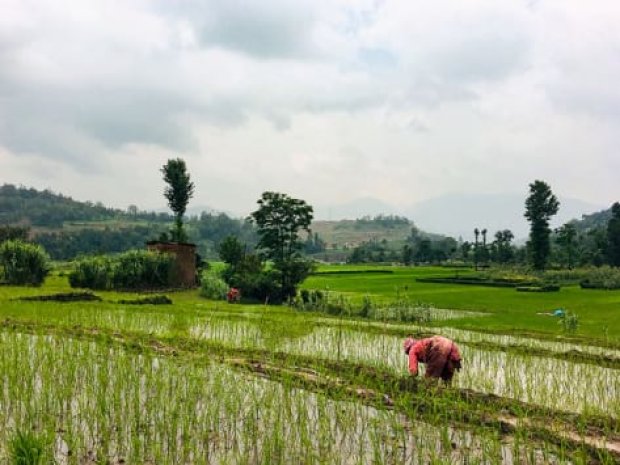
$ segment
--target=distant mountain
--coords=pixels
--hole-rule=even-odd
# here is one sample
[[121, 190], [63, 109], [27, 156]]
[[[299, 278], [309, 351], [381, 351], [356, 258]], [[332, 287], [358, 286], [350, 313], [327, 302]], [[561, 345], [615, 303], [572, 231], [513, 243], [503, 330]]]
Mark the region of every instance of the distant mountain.
[[[498, 194], [494, 195], [476, 194], [450, 194], [431, 199], [412, 206], [405, 211], [406, 216], [412, 219], [419, 228], [428, 231], [439, 232], [468, 240], [473, 238], [473, 232], [474, 228], [487, 229], [492, 236], [497, 230], [510, 229], [517, 239], [527, 237], [529, 233], [529, 224], [524, 216], [525, 196], [517, 194]], [[581, 218], [583, 214], [599, 210], [601, 206], [570, 198], [559, 198], [560, 206], [558, 214], [551, 221], [551, 227], [557, 227], [571, 220]]]
[[[472, 239], [474, 228], [487, 229], [492, 236], [497, 230], [510, 229], [517, 239], [525, 239], [529, 233], [529, 224], [523, 215], [526, 195], [520, 194], [461, 194], [455, 193], [441, 196], [417, 203], [407, 207], [399, 208], [375, 198], [361, 198], [346, 203], [315, 207], [315, 219], [335, 221], [387, 214], [406, 216], [418, 227], [425, 231], [451, 236], [456, 238], [461, 237], [465, 240]], [[560, 198], [560, 208], [558, 213], [552, 220], [552, 227], [557, 227], [573, 219], [580, 219], [585, 215], [601, 210], [605, 207], [572, 198]]]

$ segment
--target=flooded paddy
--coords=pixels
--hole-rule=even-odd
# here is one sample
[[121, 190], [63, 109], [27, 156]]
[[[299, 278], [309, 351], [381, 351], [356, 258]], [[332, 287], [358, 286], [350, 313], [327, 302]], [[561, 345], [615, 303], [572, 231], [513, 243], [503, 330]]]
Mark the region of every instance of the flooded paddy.
[[118, 463], [196, 464], [205, 463], [253, 464], [258, 463], [350, 464], [503, 463], [570, 463], [568, 456], [558, 460], [553, 446], [532, 447], [518, 440], [505, 441], [489, 432], [459, 430], [447, 425], [440, 427], [410, 420], [415, 414], [402, 415], [353, 402], [332, 400], [327, 396], [245, 374], [209, 360], [200, 361], [133, 353], [103, 344], [49, 336], [35, 336], [0, 331], [0, 407], [3, 413], [0, 422], [0, 458], [5, 463], [6, 456], [2, 446], [16, 428], [29, 428], [48, 439], [55, 462], [63, 464]]
[[[454, 379], [455, 386], [514, 399], [555, 409], [572, 412], [608, 415], [620, 418], [620, 370], [553, 358], [525, 354], [481, 349], [465, 343], [459, 343], [463, 359], [463, 369]], [[203, 325], [192, 327], [191, 334], [195, 337], [203, 338], [234, 346], [268, 348], [293, 354], [308, 355], [333, 360], [353, 361], [379, 367], [386, 367], [397, 373], [407, 373], [407, 359], [401, 350], [402, 337], [351, 330], [346, 327], [308, 327], [305, 333], [289, 339], [268, 324], [263, 325], [248, 322], [213, 320]]]

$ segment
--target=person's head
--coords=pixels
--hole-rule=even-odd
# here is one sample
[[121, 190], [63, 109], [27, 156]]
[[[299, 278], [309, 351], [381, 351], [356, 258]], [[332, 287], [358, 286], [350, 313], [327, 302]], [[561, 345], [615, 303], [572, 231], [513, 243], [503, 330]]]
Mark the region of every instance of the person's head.
[[411, 348], [415, 343], [415, 339], [411, 336], [413, 335], [408, 335], [406, 339], [404, 340], [403, 345], [404, 352], [408, 355]]

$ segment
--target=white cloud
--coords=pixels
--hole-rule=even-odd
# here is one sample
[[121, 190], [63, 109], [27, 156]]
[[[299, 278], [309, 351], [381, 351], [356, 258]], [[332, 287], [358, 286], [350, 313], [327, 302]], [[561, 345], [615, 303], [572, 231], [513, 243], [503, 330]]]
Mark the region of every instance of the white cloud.
[[320, 204], [339, 203], [369, 195], [401, 206], [447, 192], [521, 192], [535, 178], [546, 179], [562, 194], [604, 204], [620, 198], [620, 188], [613, 174], [619, 170], [617, 152], [620, 117], [619, 5], [558, 0], [542, 2], [479, 0], [461, 3], [384, 0], [290, 2], [281, 0], [250, 2], [88, 1], [66, 0], [55, 2], [4, 0], [0, 24], [0, 166], [4, 181], [47, 187], [87, 199], [152, 207], [162, 204], [159, 167], [168, 156], [186, 157], [198, 188], [196, 203], [242, 212], [250, 211], [263, 189], [282, 190]]

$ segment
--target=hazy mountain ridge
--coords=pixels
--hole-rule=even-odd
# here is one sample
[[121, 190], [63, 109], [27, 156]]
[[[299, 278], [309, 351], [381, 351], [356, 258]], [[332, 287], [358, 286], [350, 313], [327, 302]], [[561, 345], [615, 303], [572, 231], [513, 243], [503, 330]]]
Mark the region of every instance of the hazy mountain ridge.
[[[324, 219], [325, 211], [339, 212], [343, 218], [350, 218], [354, 213], [360, 217], [366, 215], [373, 216], [380, 213], [402, 215], [412, 220], [415, 225], [422, 230], [468, 240], [473, 239], [473, 229], [486, 229], [492, 234], [499, 230], [509, 229], [514, 233], [516, 238], [526, 238], [529, 232], [529, 225], [524, 216], [526, 195], [514, 194], [462, 194], [454, 193], [419, 202], [403, 208], [392, 206], [376, 199], [361, 199], [331, 207], [317, 207], [317, 218]], [[552, 227], [557, 227], [572, 220], [580, 220], [604, 209], [604, 206], [592, 204], [578, 199], [560, 197], [560, 210], [551, 222]], [[362, 208], [365, 200], [369, 200], [367, 209]], [[385, 210], [381, 212], [376, 211], [383, 204]], [[333, 220], [337, 219], [334, 214]]]
[[[397, 215], [409, 218], [417, 228], [430, 234], [447, 235], [468, 240], [472, 239], [474, 228], [487, 229], [492, 235], [496, 230], [511, 229], [517, 238], [525, 238], [528, 234], [528, 224], [523, 215], [524, 211], [525, 195], [513, 194], [448, 194], [403, 208], [398, 208], [378, 199], [367, 197], [329, 207], [319, 206], [315, 208], [315, 221], [312, 229], [325, 236], [327, 242], [359, 242], [372, 239], [403, 240], [409, 233], [411, 226], [402, 225], [392, 230], [375, 225], [371, 228], [356, 228], [354, 219], [365, 217]], [[110, 219], [136, 219], [126, 211], [107, 207], [100, 203], [78, 201], [61, 194], [5, 184], [0, 187], [0, 222], [39, 225], [47, 222], [60, 227], [64, 221], [94, 221]], [[560, 198], [560, 211], [552, 220], [552, 226], [556, 227], [573, 219], [579, 230], [605, 225], [610, 216], [610, 209], [571, 198]], [[188, 214], [198, 216], [202, 211], [214, 214], [220, 211], [209, 206], [193, 206], [189, 205]], [[162, 210], [157, 216], [158, 221], [171, 218]], [[149, 220], [154, 220], [155, 212], [141, 212], [137, 215], [147, 215]]]

